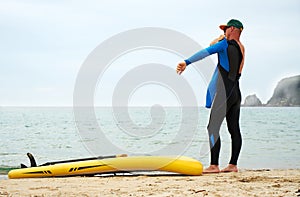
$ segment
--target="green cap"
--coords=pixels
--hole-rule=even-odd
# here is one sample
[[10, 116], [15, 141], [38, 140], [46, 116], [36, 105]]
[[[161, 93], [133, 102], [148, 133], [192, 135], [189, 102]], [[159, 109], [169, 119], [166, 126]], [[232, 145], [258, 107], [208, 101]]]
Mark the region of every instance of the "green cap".
[[243, 25], [240, 21], [235, 19], [231, 19], [231, 21], [230, 19], [226, 25], [222, 25], [218, 26], [220, 27], [220, 29], [224, 30], [225, 28], [230, 27], [232, 26], [237, 28], [241, 30], [242, 32], [243, 28]]

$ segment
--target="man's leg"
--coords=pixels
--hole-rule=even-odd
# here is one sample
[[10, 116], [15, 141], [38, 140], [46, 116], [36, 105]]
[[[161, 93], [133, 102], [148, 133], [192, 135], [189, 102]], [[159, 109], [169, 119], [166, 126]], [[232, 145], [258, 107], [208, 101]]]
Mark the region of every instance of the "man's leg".
[[210, 173], [219, 172], [219, 167], [218, 169], [219, 161], [219, 155], [221, 146], [221, 142], [219, 133], [221, 125], [225, 117], [226, 111], [226, 104], [223, 100], [219, 99], [222, 97], [216, 97], [216, 98], [212, 106], [210, 116], [209, 123], [207, 127], [209, 137], [210, 147], [211, 160], [210, 164], [211, 164], [208, 168], [203, 171], [205, 173]]
[[236, 104], [231, 107], [227, 113], [226, 118], [228, 129], [231, 136], [232, 149], [230, 162], [229, 163], [228, 167], [222, 170], [224, 172], [236, 172], [238, 171], [237, 167], [237, 163], [241, 148], [242, 144], [242, 139], [240, 131], [239, 121], [240, 111], [240, 102], [237, 102]]

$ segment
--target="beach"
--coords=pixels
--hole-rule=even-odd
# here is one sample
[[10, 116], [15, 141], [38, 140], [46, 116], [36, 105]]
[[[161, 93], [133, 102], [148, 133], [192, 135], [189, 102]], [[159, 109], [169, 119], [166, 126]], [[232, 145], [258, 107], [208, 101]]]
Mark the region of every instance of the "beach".
[[0, 180], [0, 196], [209, 196], [218, 196], [222, 197], [227, 196], [300, 196], [300, 169], [288, 169], [284, 170], [274, 169], [263, 169], [261, 170], [241, 170], [237, 173], [229, 173], [207, 174], [199, 176], [163, 175], [137, 175], [82, 177], [48, 178], [20, 179], [12, 179]]

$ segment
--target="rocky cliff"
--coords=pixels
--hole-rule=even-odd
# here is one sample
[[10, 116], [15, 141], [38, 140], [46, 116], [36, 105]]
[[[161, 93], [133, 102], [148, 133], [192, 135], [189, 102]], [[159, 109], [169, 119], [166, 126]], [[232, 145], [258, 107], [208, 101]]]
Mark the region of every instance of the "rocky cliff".
[[266, 105], [269, 106], [300, 106], [300, 75], [296, 76], [283, 79], [278, 83], [274, 91], [273, 95]]

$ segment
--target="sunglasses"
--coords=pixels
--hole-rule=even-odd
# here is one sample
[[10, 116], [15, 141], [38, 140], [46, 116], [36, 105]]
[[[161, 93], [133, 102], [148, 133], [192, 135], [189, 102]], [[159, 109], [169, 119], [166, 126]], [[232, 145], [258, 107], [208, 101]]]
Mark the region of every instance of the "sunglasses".
[[231, 27], [232, 26], [228, 26], [226, 27], [225, 27], [223, 31], [225, 32], [223, 33], [225, 33], [227, 29]]

